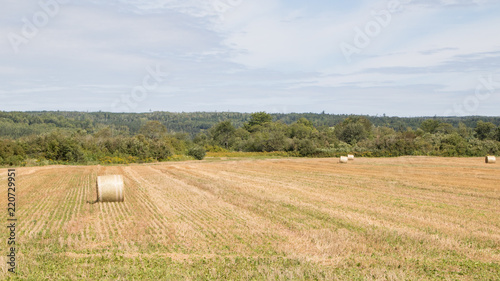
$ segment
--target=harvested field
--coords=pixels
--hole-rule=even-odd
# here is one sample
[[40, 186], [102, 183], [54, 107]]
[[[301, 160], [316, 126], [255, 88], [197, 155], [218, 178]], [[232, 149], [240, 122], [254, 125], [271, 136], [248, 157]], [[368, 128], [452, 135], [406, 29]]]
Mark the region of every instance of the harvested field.
[[[500, 280], [500, 165], [486, 165], [483, 158], [451, 158], [403, 157], [388, 159], [373, 159], [359, 158], [342, 166], [337, 159], [292, 159], [238, 160], [165, 163], [153, 165], [18, 168], [17, 182], [19, 270], [18, 277], [22, 279], [143, 279], [218, 280], [223, 279], [294, 280], [418, 280], [450, 279], [469, 280]], [[97, 175], [123, 175], [125, 186], [125, 203], [91, 203], [96, 198], [95, 182]], [[0, 169], [0, 177], [5, 187], [1, 189], [0, 196], [7, 199], [6, 169]], [[0, 278], [7, 277], [5, 260], [2, 264]], [[7, 241], [7, 231], [0, 231], [0, 241]], [[0, 217], [5, 223], [7, 213], [2, 211]]]

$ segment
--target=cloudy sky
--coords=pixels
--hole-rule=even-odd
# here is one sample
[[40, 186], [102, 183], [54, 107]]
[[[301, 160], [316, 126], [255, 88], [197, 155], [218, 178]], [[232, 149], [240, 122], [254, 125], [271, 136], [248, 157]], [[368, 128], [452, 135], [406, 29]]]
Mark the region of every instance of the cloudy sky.
[[32, 1], [2, 0], [0, 22], [0, 111], [61, 110], [131, 112], [163, 111], [316, 112], [402, 116], [483, 115], [500, 116], [500, 1], [480, 0], [391, 0], [379, 1], [311, 0], [307, 1], [287, 0], [52, 0]]

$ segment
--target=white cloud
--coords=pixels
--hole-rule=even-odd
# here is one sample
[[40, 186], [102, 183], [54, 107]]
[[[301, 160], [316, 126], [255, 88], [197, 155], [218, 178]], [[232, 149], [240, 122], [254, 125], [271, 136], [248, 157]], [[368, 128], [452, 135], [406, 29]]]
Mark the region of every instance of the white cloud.
[[411, 1], [413, 5], [418, 5], [430, 8], [434, 8], [438, 7], [439, 8], [443, 7], [456, 6], [482, 6], [497, 2], [494, 0], [413, 0]]
[[[73, 2], [61, 8], [61, 12], [15, 55], [5, 35], [11, 32], [19, 33], [23, 25], [21, 18], [32, 15], [40, 8], [36, 2], [21, 2], [8, 0], [0, 13], [0, 34], [4, 34], [4, 40], [0, 40], [0, 89], [2, 94], [11, 93], [34, 102], [3, 104], [1, 109], [31, 110], [54, 109], [109, 110], [113, 100], [141, 83], [147, 67], [158, 64], [171, 75], [136, 110], [180, 110], [305, 111], [351, 113], [420, 115], [439, 114], [455, 100], [474, 89], [480, 75], [498, 74], [500, 39], [497, 35], [499, 5], [492, 1], [471, 1], [447, 0], [433, 1], [413, 0], [403, 11], [394, 13], [390, 24], [348, 63], [339, 48], [340, 42], [352, 42], [356, 27], [362, 28], [374, 19], [372, 12], [387, 8], [387, 1], [331, 2], [316, 0], [307, 3], [278, 0], [166, 0], [144, 1], [134, 0]], [[499, 114], [489, 108], [489, 114]], [[437, 103], [426, 103], [433, 98]]]

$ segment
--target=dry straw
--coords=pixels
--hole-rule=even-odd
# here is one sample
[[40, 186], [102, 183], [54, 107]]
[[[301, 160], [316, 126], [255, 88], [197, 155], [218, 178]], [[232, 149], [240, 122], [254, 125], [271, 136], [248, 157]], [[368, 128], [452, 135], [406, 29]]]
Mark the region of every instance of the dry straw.
[[354, 155], [348, 155], [348, 160], [352, 161], [356, 158], [355, 157]]
[[120, 175], [109, 175], [107, 176], [99, 176], [97, 179], [97, 202], [124, 202], [124, 186], [123, 177]]
[[344, 156], [341, 156], [340, 159], [340, 163], [348, 163], [348, 157]]
[[496, 157], [494, 156], [486, 156], [485, 161], [488, 164], [492, 164], [496, 163]]

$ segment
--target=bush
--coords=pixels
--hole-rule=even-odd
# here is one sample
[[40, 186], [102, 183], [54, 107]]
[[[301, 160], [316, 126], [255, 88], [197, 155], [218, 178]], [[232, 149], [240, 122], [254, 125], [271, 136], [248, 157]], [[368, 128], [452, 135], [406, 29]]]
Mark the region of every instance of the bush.
[[229, 152], [229, 150], [228, 150], [216, 145], [205, 145], [204, 147], [207, 152]]
[[137, 157], [129, 156], [106, 156], [104, 157], [99, 159], [99, 163], [104, 164], [126, 164], [135, 163], [139, 162], [139, 159]]
[[311, 156], [316, 152], [316, 148], [314, 144], [311, 140], [307, 139], [303, 140], [299, 140], [298, 143], [298, 150], [301, 156], [305, 157], [310, 156]]
[[10, 166], [17, 166], [22, 165], [24, 158], [20, 156], [11, 156], [4, 160], [5, 164], [9, 165]]
[[198, 160], [203, 160], [206, 154], [206, 149], [200, 146], [194, 146], [190, 148], [189, 149], [187, 155], [190, 156], [191, 156]]

